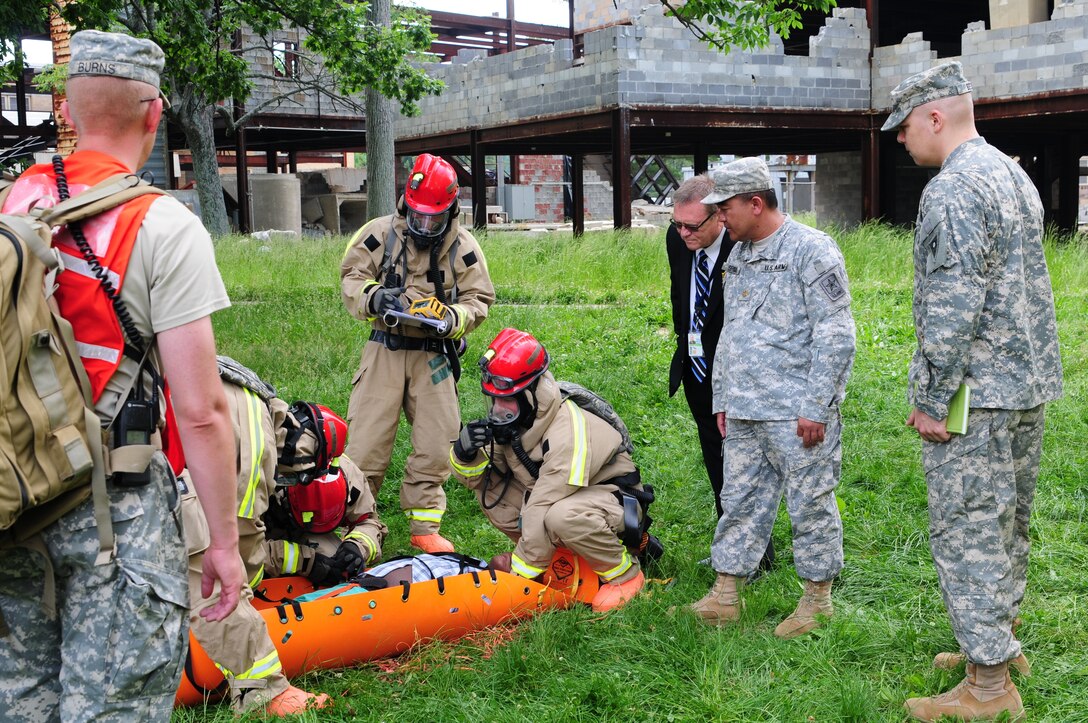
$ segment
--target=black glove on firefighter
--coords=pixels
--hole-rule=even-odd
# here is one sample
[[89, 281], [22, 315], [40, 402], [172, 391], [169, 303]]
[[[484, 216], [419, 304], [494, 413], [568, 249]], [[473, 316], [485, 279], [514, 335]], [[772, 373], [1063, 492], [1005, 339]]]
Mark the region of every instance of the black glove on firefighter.
[[481, 419], [470, 422], [463, 427], [458, 438], [454, 443], [453, 449], [457, 458], [464, 462], [468, 462], [474, 458], [477, 450], [490, 443], [493, 437], [492, 425], [486, 420]]
[[364, 569], [366, 561], [360, 553], [357, 545], [350, 541], [342, 541], [338, 547], [332, 562], [339, 567], [346, 575], [349, 579], [355, 576]]
[[326, 587], [338, 584], [343, 582], [343, 570], [337, 563], [335, 559], [316, 552], [311, 567], [307, 577], [316, 587]]
[[372, 295], [369, 301], [369, 307], [372, 313], [379, 316], [390, 310], [403, 311], [403, 305], [400, 299], [401, 294], [405, 291], [405, 287], [379, 287]]

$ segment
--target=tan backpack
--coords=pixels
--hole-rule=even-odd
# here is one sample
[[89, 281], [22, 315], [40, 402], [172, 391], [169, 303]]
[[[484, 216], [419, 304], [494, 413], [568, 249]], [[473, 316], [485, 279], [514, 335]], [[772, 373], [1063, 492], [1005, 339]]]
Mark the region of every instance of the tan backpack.
[[[0, 383], [0, 527], [0, 545], [20, 544], [66, 513], [93, 493], [100, 545], [99, 563], [111, 557], [114, 545], [106, 485], [106, 462], [100, 421], [94, 409], [88, 377], [79, 356], [71, 325], [60, 315], [54, 295], [57, 274], [64, 272], [61, 254], [50, 245], [55, 227], [89, 218], [146, 193], [164, 193], [130, 174], [109, 178], [77, 196], [48, 209], [34, 209], [28, 214], [0, 215]], [[0, 204], [6, 194], [8, 183], [0, 184]]]

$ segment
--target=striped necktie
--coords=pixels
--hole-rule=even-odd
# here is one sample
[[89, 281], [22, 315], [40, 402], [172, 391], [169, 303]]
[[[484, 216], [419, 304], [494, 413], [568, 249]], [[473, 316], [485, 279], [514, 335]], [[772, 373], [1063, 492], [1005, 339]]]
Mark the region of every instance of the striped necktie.
[[[697, 253], [695, 272], [695, 292], [694, 309], [691, 322], [691, 331], [697, 333], [702, 331], [707, 315], [707, 308], [710, 291], [710, 278], [708, 260], [705, 251], [701, 250]], [[705, 379], [707, 370], [705, 357], [691, 357], [692, 372], [697, 382], [701, 382]]]

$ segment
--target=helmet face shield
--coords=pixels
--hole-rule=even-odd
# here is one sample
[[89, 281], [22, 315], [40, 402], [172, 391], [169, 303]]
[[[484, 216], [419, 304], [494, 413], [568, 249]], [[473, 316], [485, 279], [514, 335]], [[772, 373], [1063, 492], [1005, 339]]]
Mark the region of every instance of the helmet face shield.
[[448, 210], [435, 214], [426, 214], [408, 207], [406, 216], [406, 220], [410, 232], [417, 236], [431, 238], [437, 238], [444, 233], [448, 224], [450, 214]]
[[502, 426], [511, 424], [517, 420], [520, 414], [520, 406], [516, 396], [496, 397], [485, 395], [488, 405], [488, 421], [495, 425]]

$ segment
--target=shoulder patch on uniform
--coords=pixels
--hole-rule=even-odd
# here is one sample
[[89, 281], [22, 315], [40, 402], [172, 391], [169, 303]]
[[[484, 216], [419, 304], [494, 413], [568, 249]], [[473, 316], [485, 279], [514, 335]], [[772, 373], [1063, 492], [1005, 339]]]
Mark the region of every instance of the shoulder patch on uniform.
[[478, 260], [478, 258], [475, 251], [470, 251], [461, 258], [466, 267], [470, 267], [476, 264]]
[[818, 286], [828, 298], [832, 302], [839, 300], [847, 293], [844, 281], [837, 268], [831, 270], [818, 278], [816, 282]]
[[368, 251], [373, 252], [381, 245], [380, 241], [371, 233], [364, 242], [364, 246]]

